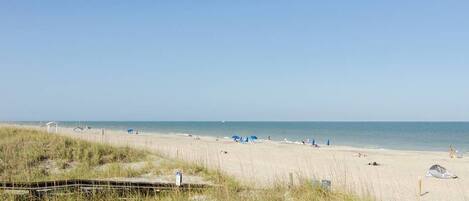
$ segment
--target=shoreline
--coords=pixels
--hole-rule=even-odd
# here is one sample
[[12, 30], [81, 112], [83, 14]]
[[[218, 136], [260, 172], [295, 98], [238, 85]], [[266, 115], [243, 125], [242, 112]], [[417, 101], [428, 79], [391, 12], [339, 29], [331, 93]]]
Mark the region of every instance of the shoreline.
[[[423, 152], [434, 153], [447, 153], [449, 152], [442, 148], [441, 150], [437, 149], [433, 150], [413, 149], [394, 148], [374, 147], [379, 145], [356, 146], [344, 144], [335, 144], [335, 143], [328, 147], [326, 144], [315, 143], [324, 148], [330, 147], [339, 148], [345, 150], [364, 150], [387, 151], [393, 151], [414, 152], [419, 153]], [[150, 131], [143, 131], [139, 130], [139, 136], [143, 136], [147, 135], [151, 136], [153, 135], [168, 136], [172, 136], [189, 137], [188, 135], [196, 136], [201, 137], [207, 139], [214, 139], [212, 140], [221, 139], [227, 139], [231, 140], [230, 136], [221, 136], [203, 135], [180, 132], [170, 132], [166, 133]], [[276, 143], [281, 144], [286, 144], [302, 146], [311, 146], [311, 144], [303, 144], [299, 141], [287, 141], [290, 143], [286, 143], [282, 140], [270, 140], [259, 138], [261, 139], [257, 141]], [[0, 126], [4, 125], [11, 126], [27, 127], [38, 128], [45, 128], [37, 125], [27, 124], [20, 124], [4, 122], [0, 122]], [[134, 134], [129, 134], [123, 130], [118, 129], [114, 129], [104, 128], [105, 130], [110, 132], [131, 135], [136, 135]], [[62, 126], [59, 125], [59, 128], [63, 128], [68, 130], [72, 130], [76, 127]], [[93, 128], [88, 131], [95, 132], [95, 133], [100, 132], [102, 128]], [[469, 150], [462, 152], [465, 153], [469, 153]], [[73, 132], [78, 134], [81, 132]], [[448, 150], [450, 145], [448, 143]], [[113, 120], [109, 122], [114, 122]]]
[[[100, 130], [92, 130], [93, 132], [76, 133], [70, 128], [61, 127], [58, 134], [89, 141], [105, 143], [117, 146], [127, 146], [160, 153], [173, 158], [190, 162], [197, 163], [214, 170], [219, 170], [246, 184], [259, 187], [270, 186], [280, 183], [289, 182], [289, 176], [293, 175], [294, 183], [298, 183], [300, 179], [315, 180], [326, 179], [332, 181], [332, 188], [353, 192], [363, 196], [372, 196], [379, 200], [464, 200], [469, 198], [469, 189], [464, 187], [469, 186], [469, 157], [459, 159], [450, 159], [447, 152], [427, 151], [384, 150], [348, 147], [335, 145], [328, 147], [314, 148], [310, 146], [291, 144], [283, 144], [276, 142], [264, 142], [249, 144], [242, 144], [236, 143], [229, 139], [220, 138], [218, 141], [213, 137], [200, 136], [200, 140], [190, 137], [154, 133], [148, 134], [130, 135], [123, 131], [106, 130], [105, 135], [100, 134]], [[425, 177], [426, 172], [430, 166], [435, 164], [440, 164], [459, 177], [458, 179], [445, 180]], [[424, 192], [430, 192], [423, 196], [418, 195], [418, 182], [421, 178], [423, 182]], [[380, 166], [369, 166], [369, 162], [377, 162]], [[45, 129], [40, 127], [27, 126], [34, 129]], [[363, 154], [363, 157], [359, 157], [359, 153]]]

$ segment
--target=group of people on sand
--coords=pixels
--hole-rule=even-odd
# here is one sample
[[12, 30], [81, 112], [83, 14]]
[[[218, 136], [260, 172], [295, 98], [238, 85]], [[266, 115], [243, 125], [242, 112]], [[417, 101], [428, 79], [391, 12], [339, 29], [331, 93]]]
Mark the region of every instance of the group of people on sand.
[[[310, 145], [317, 148], [321, 147], [316, 143], [317, 142], [313, 139], [311, 140], [309, 139], [304, 139], [300, 141], [302, 142], [293, 142], [289, 141], [286, 137], [283, 141], [284, 143], [299, 144], [306, 145]], [[325, 145], [330, 146], [330, 141], [329, 139], [327, 140]]]
[[[320, 146], [316, 143], [314, 139], [311, 141], [309, 140], [311, 139], [304, 139], [301, 141], [303, 145], [311, 144], [313, 147], [319, 148]], [[330, 145], [330, 141], [328, 139], [327, 144], [328, 147]]]

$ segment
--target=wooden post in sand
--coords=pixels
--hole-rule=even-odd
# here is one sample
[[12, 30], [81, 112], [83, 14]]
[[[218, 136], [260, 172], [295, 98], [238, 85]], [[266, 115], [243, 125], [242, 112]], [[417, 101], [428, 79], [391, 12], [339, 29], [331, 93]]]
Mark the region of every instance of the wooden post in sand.
[[418, 183], [419, 187], [419, 197], [422, 196], [422, 179], [419, 177]]
[[105, 136], [104, 138], [105, 132], [103, 127], [101, 130], [102, 131], [101, 134], [101, 142], [104, 143], [104, 140]]

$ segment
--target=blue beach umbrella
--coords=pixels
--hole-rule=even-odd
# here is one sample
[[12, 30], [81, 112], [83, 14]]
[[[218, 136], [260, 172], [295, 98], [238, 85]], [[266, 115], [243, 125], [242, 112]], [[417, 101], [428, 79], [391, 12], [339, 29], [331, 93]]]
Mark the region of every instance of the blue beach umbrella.
[[232, 136], [233, 141], [237, 141], [235, 142], [241, 141], [242, 138], [239, 136], [236, 135]]
[[256, 136], [250, 136], [251, 139], [256, 140], [259, 138]]

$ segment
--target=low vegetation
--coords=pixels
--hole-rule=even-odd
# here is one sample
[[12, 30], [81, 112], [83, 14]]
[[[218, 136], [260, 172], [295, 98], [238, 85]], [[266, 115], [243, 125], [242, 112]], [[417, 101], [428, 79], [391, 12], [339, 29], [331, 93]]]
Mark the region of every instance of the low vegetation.
[[[215, 200], [232, 201], [245, 200], [249, 201], [292, 200], [304, 201], [309, 200], [326, 201], [351, 200], [363, 200], [351, 194], [328, 191], [318, 186], [314, 186], [306, 181], [300, 185], [289, 188], [283, 185], [278, 185], [274, 187], [265, 189], [254, 189], [240, 184], [232, 178], [218, 172], [209, 170], [201, 166], [163, 157], [154, 153], [123, 147], [114, 147], [107, 145], [87, 142], [62, 136], [45, 133], [37, 130], [3, 127], [0, 131], [0, 182], [22, 182], [48, 180], [78, 179], [117, 178], [172, 176], [176, 170], [181, 170], [186, 175], [198, 176], [204, 181], [215, 185], [214, 187], [198, 192], [181, 192], [177, 190], [150, 194], [140, 194], [136, 192], [129, 192], [124, 195], [116, 192], [100, 192], [89, 194], [70, 192], [64, 192], [41, 198], [45, 200], [116, 200], [122, 198], [129, 200], [165, 200], [169, 201], [178, 200]], [[0, 200], [30, 200], [30, 197], [9, 192], [0, 192]]]

